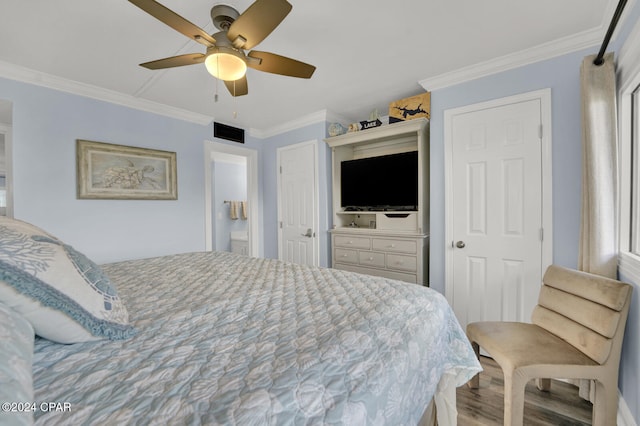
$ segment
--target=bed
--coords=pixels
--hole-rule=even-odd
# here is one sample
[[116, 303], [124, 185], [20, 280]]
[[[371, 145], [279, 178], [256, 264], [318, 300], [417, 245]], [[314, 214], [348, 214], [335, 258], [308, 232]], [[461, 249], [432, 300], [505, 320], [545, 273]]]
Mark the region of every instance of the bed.
[[[439, 293], [418, 285], [331, 269], [318, 268], [222, 252], [200, 252], [107, 264], [99, 268], [109, 279], [126, 309], [128, 324], [115, 335], [65, 345], [36, 335], [20, 311], [0, 290], [0, 324], [12, 324], [12, 332], [0, 331], [0, 355], [13, 361], [16, 371], [22, 358], [5, 354], [31, 351], [31, 378], [22, 373], [12, 382], [32, 381], [32, 394], [28, 389], [7, 396], [0, 388], [0, 397], [13, 402], [35, 402], [26, 411], [1, 414], [16, 424], [184, 424], [276, 425], [287, 424], [375, 424], [412, 425], [432, 420], [434, 402], [439, 424], [455, 424], [455, 388], [481, 370], [477, 359], [445, 299]], [[20, 341], [21, 349], [11, 349], [6, 340]], [[115, 305], [108, 291], [103, 291], [102, 297]], [[9, 336], [23, 328], [20, 338]]]

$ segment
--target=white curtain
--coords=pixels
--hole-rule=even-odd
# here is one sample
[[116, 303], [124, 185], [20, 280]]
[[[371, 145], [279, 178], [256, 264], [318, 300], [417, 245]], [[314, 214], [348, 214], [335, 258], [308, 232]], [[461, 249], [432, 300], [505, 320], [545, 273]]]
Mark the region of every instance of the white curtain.
[[616, 216], [617, 141], [616, 81], [614, 58], [613, 52], [604, 56], [604, 63], [598, 66], [593, 64], [595, 55], [584, 58], [581, 69], [583, 163], [582, 172], [582, 212], [578, 269], [611, 278], [617, 278], [617, 245], [615, 220]]
[[[593, 64], [596, 55], [584, 57], [581, 68], [582, 120], [582, 143], [583, 151], [581, 224], [578, 269], [588, 272], [616, 279], [617, 273], [616, 203], [617, 173], [617, 140], [616, 81], [614, 58], [613, 52], [604, 56], [604, 63], [598, 66]], [[595, 386], [588, 380], [578, 380], [573, 382], [580, 386], [580, 396], [593, 402], [595, 398]]]

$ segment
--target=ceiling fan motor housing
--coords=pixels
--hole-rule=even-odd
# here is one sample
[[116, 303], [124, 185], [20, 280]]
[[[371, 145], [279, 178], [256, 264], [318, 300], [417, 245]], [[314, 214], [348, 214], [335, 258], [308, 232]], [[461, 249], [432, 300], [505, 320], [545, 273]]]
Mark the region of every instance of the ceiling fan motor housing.
[[219, 4], [212, 7], [211, 12], [211, 18], [214, 25], [218, 30], [223, 31], [227, 31], [230, 26], [240, 15], [237, 10], [230, 6], [222, 4]]

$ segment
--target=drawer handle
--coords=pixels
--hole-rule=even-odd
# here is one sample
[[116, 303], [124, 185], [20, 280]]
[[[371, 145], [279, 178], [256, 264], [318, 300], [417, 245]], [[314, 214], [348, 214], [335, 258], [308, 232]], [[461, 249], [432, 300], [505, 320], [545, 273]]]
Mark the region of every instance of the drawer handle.
[[368, 259], [369, 261], [373, 261], [373, 257], [369, 257]]
[[394, 248], [397, 246], [394, 244], [392, 244], [388, 247], [390, 248]]
[[348, 257], [348, 253], [347, 255], [346, 253], [341, 256], [345, 258]]
[[399, 260], [395, 262], [397, 263], [395, 264], [399, 265], [403, 265], [404, 263], [404, 261]]

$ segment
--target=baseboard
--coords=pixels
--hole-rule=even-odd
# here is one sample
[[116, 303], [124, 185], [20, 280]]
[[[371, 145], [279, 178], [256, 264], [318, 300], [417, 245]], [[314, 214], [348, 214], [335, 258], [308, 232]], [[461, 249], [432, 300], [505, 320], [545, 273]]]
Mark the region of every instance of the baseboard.
[[638, 426], [634, 419], [634, 418], [629, 408], [621, 394], [619, 392], [618, 407], [617, 422], [617, 426]]

